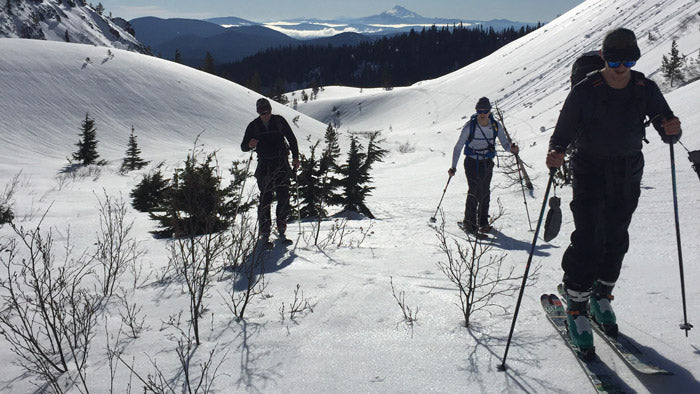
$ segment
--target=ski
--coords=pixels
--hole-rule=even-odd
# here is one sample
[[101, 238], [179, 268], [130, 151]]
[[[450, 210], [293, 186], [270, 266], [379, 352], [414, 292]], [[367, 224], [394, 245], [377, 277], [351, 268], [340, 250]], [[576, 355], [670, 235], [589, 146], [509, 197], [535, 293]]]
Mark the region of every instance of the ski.
[[566, 326], [566, 313], [559, 298], [553, 294], [543, 294], [541, 297], [541, 303], [546, 313], [548, 320], [552, 323], [566, 343], [568, 348], [574, 353], [579, 364], [587, 375], [595, 390], [599, 393], [619, 393], [623, 391], [616, 382], [615, 376], [610, 373], [608, 367], [594, 354], [585, 354], [579, 351], [571, 341], [568, 334]]
[[[636, 371], [643, 374], [658, 375], [672, 375], [672, 373], [647, 361], [643, 360], [643, 352], [634, 344], [630, 338], [619, 332], [617, 338], [607, 335], [603, 329], [591, 317], [591, 325], [596, 333], [605, 340], [605, 341], [626, 364]], [[557, 288], [565, 303], [565, 292], [563, 284], [559, 284]]]

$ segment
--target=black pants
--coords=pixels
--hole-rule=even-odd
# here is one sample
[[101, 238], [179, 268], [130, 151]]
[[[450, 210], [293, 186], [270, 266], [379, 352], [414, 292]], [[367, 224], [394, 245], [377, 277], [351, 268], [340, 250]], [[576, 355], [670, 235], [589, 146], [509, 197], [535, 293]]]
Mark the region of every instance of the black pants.
[[490, 185], [493, 173], [494, 162], [490, 159], [477, 160], [466, 156], [464, 163], [464, 167], [468, 185], [468, 193], [465, 206], [465, 225], [474, 228], [488, 225], [488, 216], [490, 200]]
[[290, 176], [291, 170], [288, 164], [284, 163], [260, 163], [255, 175], [260, 193], [258, 212], [258, 218], [260, 234], [265, 236], [269, 236], [271, 229], [271, 205], [275, 196], [277, 201], [276, 212], [276, 220], [278, 227], [285, 227], [291, 210], [289, 189], [290, 185]]
[[589, 290], [596, 279], [615, 283], [619, 276], [623, 258], [629, 247], [628, 229], [633, 214], [638, 204], [644, 160], [641, 152], [629, 156], [619, 157], [588, 157], [577, 154], [572, 157], [573, 187], [573, 197], [570, 205], [575, 224], [575, 230], [570, 237], [571, 243], [563, 255], [564, 282], [567, 287], [579, 291]]

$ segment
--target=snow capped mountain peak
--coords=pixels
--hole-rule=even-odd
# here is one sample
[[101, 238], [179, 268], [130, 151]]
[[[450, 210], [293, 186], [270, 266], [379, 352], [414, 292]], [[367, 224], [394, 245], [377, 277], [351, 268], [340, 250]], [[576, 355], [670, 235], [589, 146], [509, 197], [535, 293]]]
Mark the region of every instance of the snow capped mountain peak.
[[22, 38], [80, 43], [96, 45], [128, 50], [143, 53], [148, 53], [148, 49], [133, 36], [133, 30], [126, 21], [120, 18], [113, 18], [102, 15], [103, 8], [101, 4], [94, 8], [83, 0], [45, 0], [38, 2], [29, 1], [9, 2], [0, 8], [0, 37], [13, 38]]
[[413, 12], [401, 6], [397, 5], [382, 14], [386, 15], [391, 16], [398, 18], [407, 19], [419, 18], [423, 17], [418, 14]]

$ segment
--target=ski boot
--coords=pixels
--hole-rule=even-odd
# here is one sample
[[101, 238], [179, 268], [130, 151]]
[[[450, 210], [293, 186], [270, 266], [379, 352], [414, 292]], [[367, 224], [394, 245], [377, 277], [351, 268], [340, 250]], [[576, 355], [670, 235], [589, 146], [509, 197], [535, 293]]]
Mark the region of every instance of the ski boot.
[[267, 250], [272, 250], [274, 247], [273, 241], [272, 243], [269, 238], [269, 234], [261, 234], [259, 239], [258, 240], [258, 245], [264, 249]]
[[581, 357], [587, 360], [594, 358], [595, 354], [595, 348], [593, 342], [593, 335], [588, 314], [588, 304], [591, 293], [590, 290], [581, 292], [566, 288], [567, 308], [567, 328], [572, 344], [579, 350]]
[[614, 282], [608, 282], [598, 279], [594, 284], [593, 293], [590, 304], [590, 311], [593, 319], [609, 337], [617, 337], [618, 333], [618, 327], [616, 323], [616, 316], [611, 306], [611, 302], [614, 298], [612, 294], [612, 290], [615, 284]]
[[285, 234], [287, 226], [287, 225], [286, 221], [278, 220], [277, 221], [277, 232], [279, 241], [284, 245], [290, 245], [294, 242], [293, 241], [287, 238]]

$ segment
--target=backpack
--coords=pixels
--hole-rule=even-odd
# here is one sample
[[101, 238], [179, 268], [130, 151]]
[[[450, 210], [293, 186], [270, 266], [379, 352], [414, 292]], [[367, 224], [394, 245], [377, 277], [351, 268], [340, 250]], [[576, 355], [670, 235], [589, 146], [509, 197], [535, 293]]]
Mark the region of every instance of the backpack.
[[605, 65], [604, 61], [600, 56], [598, 51], [591, 51], [583, 54], [576, 59], [572, 66], [570, 79], [572, 88], [587, 77], [591, 73], [603, 69]]
[[489, 144], [487, 152], [473, 150], [469, 145], [474, 138], [477, 122], [477, 114], [473, 114], [470, 119], [470, 129], [468, 137], [466, 144], [465, 142], [464, 154], [468, 156], [471, 155], [483, 156], [487, 158], [491, 158], [495, 157], [495, 140], [497, 137], [499, 130], [498, 124], [493, 116], [493, 114], [489, 114], [489, 119], [494, 133], [492, 142], [487, 140], [488, 144]]
[[[589, 51], [579, 56], [575, 61], [572, 66], [570, 79], [572, 88], [586, 80], [590, 80], [591, 84], [597, 88], [603, 85], [604, 81], [602, 75], [599, 71], [605, 67], [605, 62], [598, 51]], [[643, 114], [646, 93], [644, 75], [638, 71], [632, 70], [632, 80], [635, 97], [635, 104]], [[646, 143], [650, 143], [646, 138], [646, 131], [641, 138]]]

